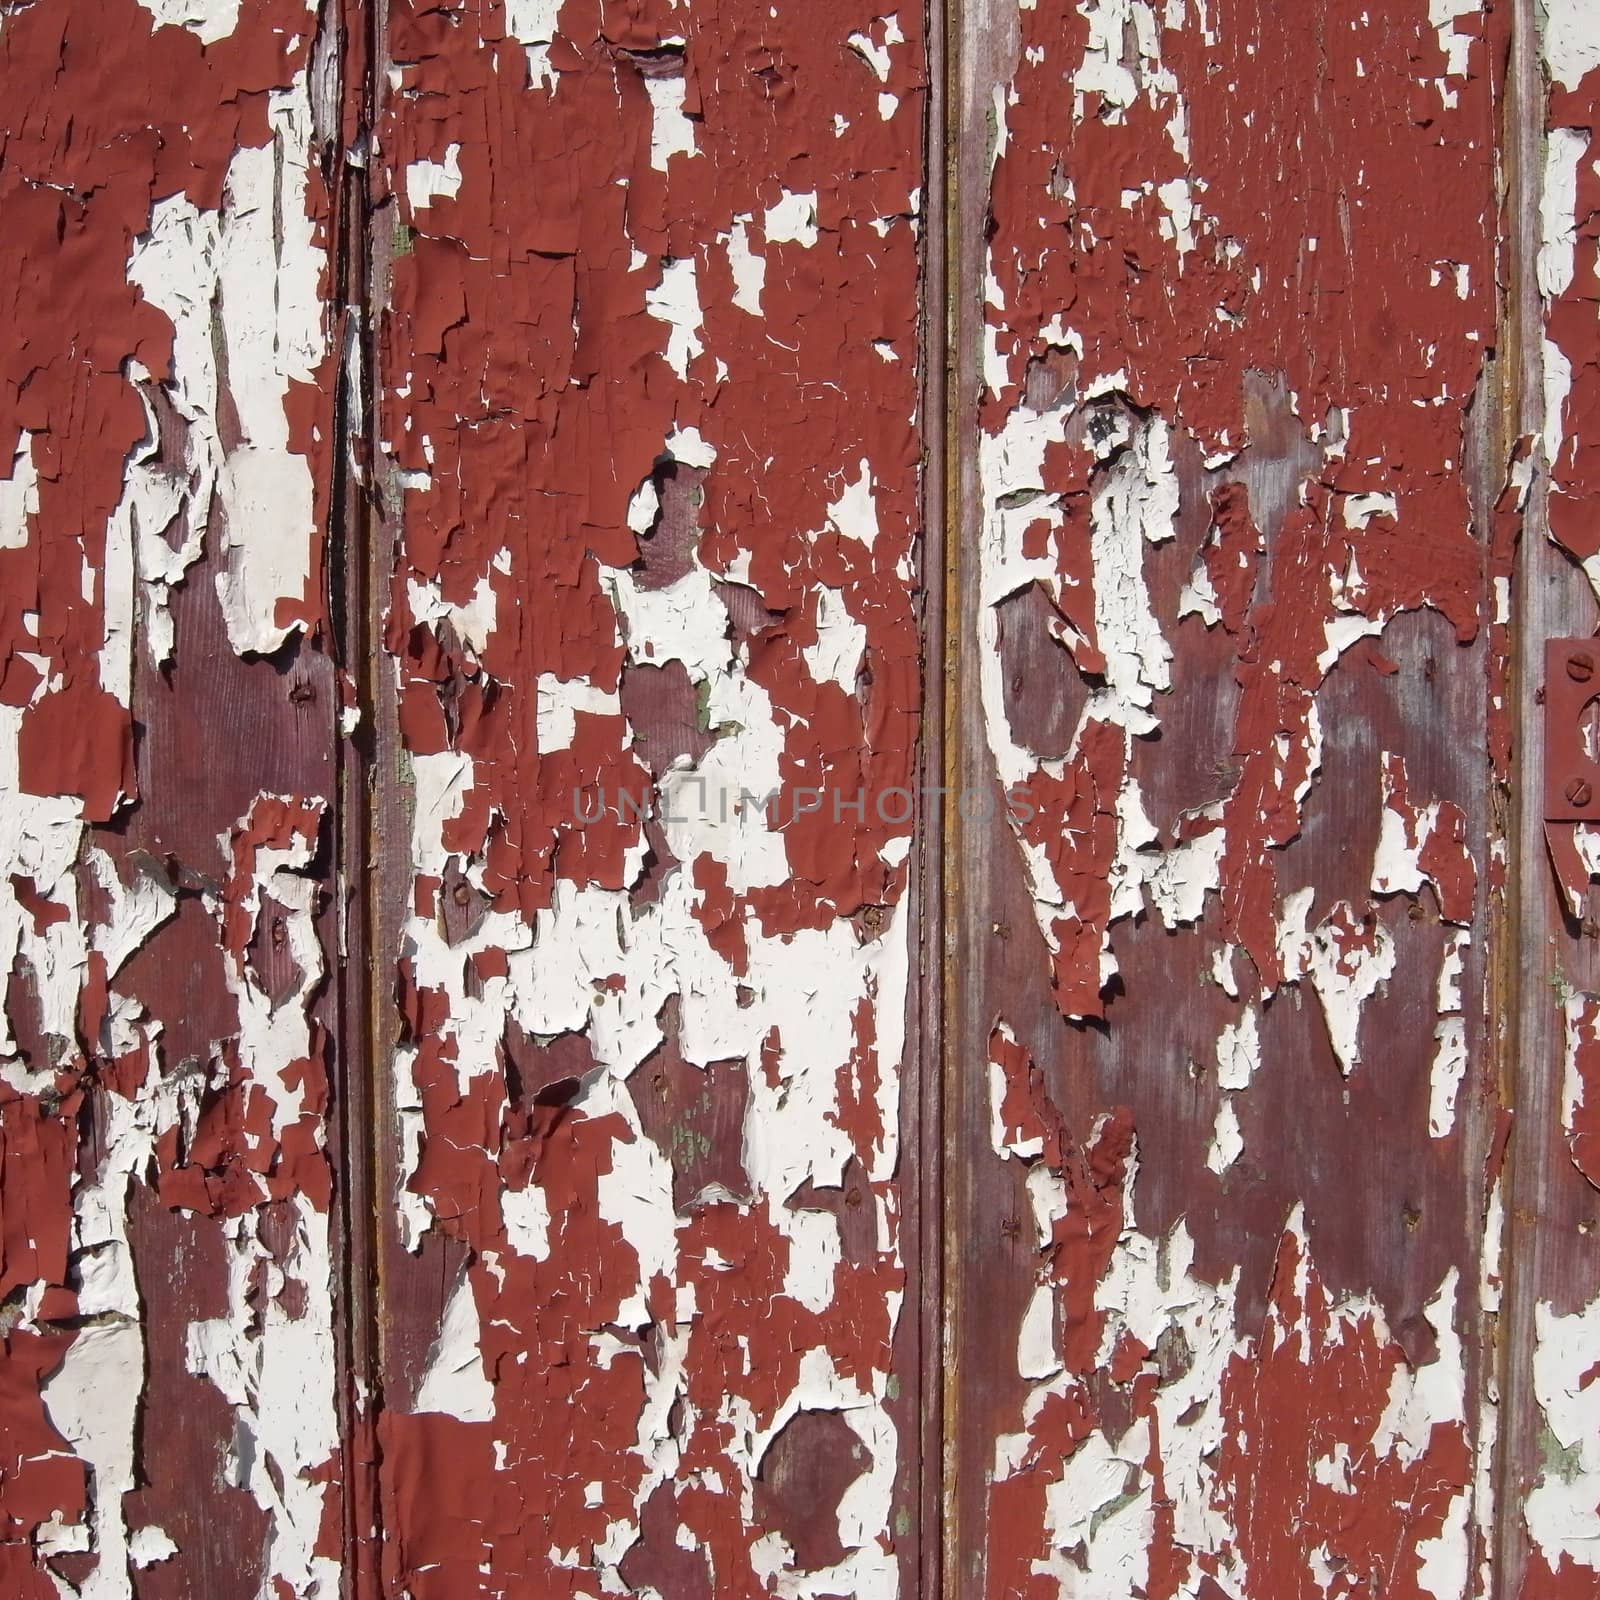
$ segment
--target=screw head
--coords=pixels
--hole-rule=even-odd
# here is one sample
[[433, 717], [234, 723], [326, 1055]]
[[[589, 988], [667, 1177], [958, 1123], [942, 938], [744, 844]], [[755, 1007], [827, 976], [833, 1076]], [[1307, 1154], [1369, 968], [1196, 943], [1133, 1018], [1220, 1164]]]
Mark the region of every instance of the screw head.
[[1592, 654], [1586, 651], [1577, 651], [1567, 657], [1566, 668], [1569, 678], [1576, 682], [1587, 682], [1594, 676], [1595, 664]]
[[1590, 784], [1582, 778], [1574, 778], [1565, 786], [1564, 795], [1568, 802], [1574, 806], [1587, 806], [1592, 798], [1592, 789]]

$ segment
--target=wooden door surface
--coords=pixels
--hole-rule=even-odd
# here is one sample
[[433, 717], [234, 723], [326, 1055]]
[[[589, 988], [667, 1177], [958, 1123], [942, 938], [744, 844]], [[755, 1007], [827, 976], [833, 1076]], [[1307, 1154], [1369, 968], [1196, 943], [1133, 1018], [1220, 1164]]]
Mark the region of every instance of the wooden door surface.
[[1589, 693], [1600, 681], [1600, 14], [1583, 0], [952, 0], [906, 9], [846, 0], [16, 0], [0, 8], [0, 855], [0, 1592], [20, 1599], [851, 1600], [1566, 1600], [1600, 1592], [1600, 778]]

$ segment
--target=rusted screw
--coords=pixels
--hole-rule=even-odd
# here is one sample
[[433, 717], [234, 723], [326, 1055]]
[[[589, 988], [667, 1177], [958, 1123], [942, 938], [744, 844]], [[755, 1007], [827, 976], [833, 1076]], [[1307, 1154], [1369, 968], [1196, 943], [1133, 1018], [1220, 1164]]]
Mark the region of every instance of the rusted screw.
[[1587, 682], [1593, 677], [1595, 664], [1593, 656], [1584, 650], [1573, 654], [1567, 657], [1566, 668], [1569, 678], [1575, 682]]
[[315, 688], [309, 683], [301, 679], [293, 685], [289, 692], [289, 697], [292, 702], [298, 705], [302, 705], [315, 699]]
[[470, 891], [466, 883], [457, 883], [452, 892], [455, 903], [459, 906], [467, 905], [471, 897]]
[[1564, 795], [1568, 802], [1574, 806], [1582, 807], [1588, 805], [1592, 797], [1592, 789], [1590, 784], [1582, 778], [1574, 778], [1565, 786]]

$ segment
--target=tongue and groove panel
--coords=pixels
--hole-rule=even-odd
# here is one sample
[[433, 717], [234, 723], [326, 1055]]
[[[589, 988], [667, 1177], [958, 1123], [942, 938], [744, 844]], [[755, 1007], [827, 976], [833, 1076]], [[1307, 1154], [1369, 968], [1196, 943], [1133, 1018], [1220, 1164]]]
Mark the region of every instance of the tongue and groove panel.
[[920, 15], [854, 3], [402, 4], [389, 6], [379, 137], [385, 195], [376, 420], [392, 543], [382, 647], [396, 736], [383, 774], [406, 855], [388, 945], [400, 1017], [391, 1062], [393, 1177], [382, 1195], [386, 1258], [382, 1507], [386, 1590], [414, 1595], [886, 1596], [913, 1592], [917, 1512], [917, 1321], [901, 1100], [916, 936], [909, 893], [920, 699], [918, 271], [926, 74]]
[[0, 22], [0, 1590], [28, 1599], [883, 1600], [1577, 1600], [1600, 1583], [1600, 911], [1600, 823], [1543, 818], [1545, 754], [1595, 744], [1540, 707], [1549, 638], [1566, 718], [1596, 668], [1600, 24], [1583, 1], [975, 0], [925, 13], [863, 0], [17, 0]]
[[[1600, 1257], [1594, 1246], [1600, 1182], [1595, 1136], [1600, 1129], [1600, 932], [1593, 886], [1600, 860], [1600, 831], [1592, 821], [1544, 820], [1533, 786], [1543, 774], [1542, 742], [1593, 749], [1592, 732], [1529, 721], [1517, 778], [1525, 796], [1519, 839], [1525, 883], [1518, 948], [1522, 997], [1511, 1017], [1519, 1094], [1506, 1208], [1507, 1304], [1503, 1330], [1501, 1592], [1529, 1600], [1569, 1600], [1594, 1593], [1600, 1568], [1600, 1397], [1592, 1378], [1600, 1353]], [[1596, 633], [1600, 491], [1593, 437], [1600, 380], [1595, 333], [1600, 309], [1596, 233], [1600, 149], [1593, 141], [1600, 98], [1600, 19], [1582, 4], [1550, 4], [1537, 39], [1530, 29], [1513, 61], [1527, 115], [1517, 119], [1505, 155], [1531, 197], [1522, 248], [1533, 264], [1522, 290], [1522, 427], [1539, 470], [1529, 508], [1515, 612], [1529, 687], [1545, 676], [1544, 639], [1570, 640], [1547, 664], [1581, 701]], [[1592, 701], [1580, 721], [1592, 727]]]
[[336, 350], [329, 173], [342, 161], [337, 54], [320, 16], [296, 0], [192, 4], [69, 1], [7, 7], [0, 21], [0, 304], [0, 949], [5, 976], [0, 1089], [0, 1589], [18, 1597], [332, 1596], [340, 1585], [343, 1506], [336, 1284], [340, 1251], [329, 1124], [337, 931], [332, 877], [340, 684], [330, 650], [324, 571], [331, 515]]
[[959, 424], [974, 436], [959, 465], [959, 772], [992, 796], [954, 830], [949, 915], [957, 932], [946, 1209], [966, 1225], [948, 1244], [949, 1434], [956, 1464], [947, 1535], [953, 1592], [1000, 1597], [1464, 1596], [1490, 1586], [1501, 1123], [1485, 937], [1507, 873], [1500, 806], [1510, 728], [1504, 631], [1518, 512], [1500, 378], [1499, 135], [1509, 15], [1475, 5], [995, 4], [969, 8], [956, 119]]

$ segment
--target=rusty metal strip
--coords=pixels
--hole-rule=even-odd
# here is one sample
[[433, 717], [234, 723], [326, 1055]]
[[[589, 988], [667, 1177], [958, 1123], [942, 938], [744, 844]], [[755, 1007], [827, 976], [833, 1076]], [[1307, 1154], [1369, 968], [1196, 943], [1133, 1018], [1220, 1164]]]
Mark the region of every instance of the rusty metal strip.
[[1544, 639], [1543, 675], [1541, 680], [1545, 750], [1542, 777], [1542, 809], [1546, 823], [1586, 822], [1600, 816], [1600, 764], [1590, 752], [1586, 729], [1586, 712], [1600, 691], [1600, 683], [1596, 683], [1596, 645], [1592, 636]]

